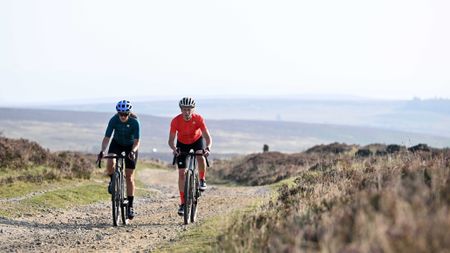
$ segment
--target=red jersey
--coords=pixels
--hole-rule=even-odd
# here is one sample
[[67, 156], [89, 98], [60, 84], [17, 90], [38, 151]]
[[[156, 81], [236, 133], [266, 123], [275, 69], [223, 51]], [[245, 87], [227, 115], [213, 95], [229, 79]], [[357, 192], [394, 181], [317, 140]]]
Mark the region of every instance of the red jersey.
[[193, 113], [192, 117], [189, 121], [185, 121], [182, 114], [179, 115], [172, 119], [170, 127], [170, 133], [177, 133], [177, 140], [184, 144], [191, 144], [198, 140], [202, 135], [202, 131], [206, 131], [207, 128], [201, 115]]

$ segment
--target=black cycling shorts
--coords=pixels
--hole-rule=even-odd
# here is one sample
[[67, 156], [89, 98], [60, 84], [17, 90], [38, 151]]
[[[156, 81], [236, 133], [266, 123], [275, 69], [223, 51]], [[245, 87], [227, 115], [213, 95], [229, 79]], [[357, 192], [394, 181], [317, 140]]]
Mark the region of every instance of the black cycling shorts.
[[125, 163], [125, 168], [128, 169], [135, 169], [137, 161], [138, 155], [138, 150], [135, 155], [135, 159], [133, 162], [132, 160], [128, 158], [128, 155], [132, 149], [132, 146], [134, 145], [124, 146], [119, 144], [113, 139], [110, 144], [109, 148], [108, 153], [112, 153], [118, 155], [119, 155], [123, 152], [127, 153], [126, 154]]
[[[192, 148], [194, 151], [202, 150], [205, 148], [205, 144], [203, 140], [203, 137], [200, 137], [198, 140], [191, 144], [184, 144], [180, 142], [177, 139], [177, 142], [176, 147], [182, 152], [189, 152]], [[177, 165], [179, 169], [185, 169], [186, 167], [187, 159], [187, 155], [181, 155], [177, 157]]]

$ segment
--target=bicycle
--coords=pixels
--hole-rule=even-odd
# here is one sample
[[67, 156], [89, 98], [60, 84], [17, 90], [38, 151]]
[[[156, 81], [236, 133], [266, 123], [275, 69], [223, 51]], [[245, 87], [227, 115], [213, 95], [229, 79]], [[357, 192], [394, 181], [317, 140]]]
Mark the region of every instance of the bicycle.
[[[184, 225], [195, 222], [197, 217], [197, 212], [198, 200], [201, 195], [201, 192], [199, 188], [199, 178], [197, 166], [197, 161], [196, 156], [204, 156], [204, 153], [195, 153], [192, 149], [188, 152], [180, 152], [178, 156], [183, 155], [187, 155], [189, 161], [189, 165], [185, 172], [184, 191], [184, 203], [185, 201], [184, 210]], [[176, 161], [177, 156], [174, 156], [172, 165], [174, 165]], [[209, 167], [209, 162], [207, 157], [205, 156], [207, 167]]]
[[[125, 178], [124, 174], [125, 162], [125, 152], [123, 152], [119, 155], [108, 155], [101, 157], [103, 158], [116, 159], [114, 172], [111, 180], [112, 188], [111, 196], [112, 206], [112, 210], [113, 226], [118, 226], [119, 220], [119, 212], [121, 215], [122, 224], [125, 225], [127, 224], [127, 213], [126, 213], [128, 206], [128, 201], [125, 194], [126, 190]], [[101, 168], [101, 160], [99, 158], [98, 163], [99, 168]]]

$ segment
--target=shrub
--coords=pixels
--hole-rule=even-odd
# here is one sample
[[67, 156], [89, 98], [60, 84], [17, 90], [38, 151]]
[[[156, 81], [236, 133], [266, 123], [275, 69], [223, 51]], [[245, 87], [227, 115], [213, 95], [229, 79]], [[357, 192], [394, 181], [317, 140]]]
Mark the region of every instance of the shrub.
[[308, 154], [314, 153], [327, 154], [339, 154], [348, 152], [359, 146], [355, 145], [348, 145], [344, 143], [339, 143], [335, 142], [330, 144], [324, 145], [317, 145], [305, 151]]
[[[66, 151], [64, 152], [52, 153], [45, 149], [35, 142], [23, 139], [9, 139], [4, 137], [0, 137], [0, 168], [20, 171], [24, 171], [21, 175], [15, 178], [17, 180], [39, 182], [46, 179], [50, 180], [62, 178], [90, 178], [91, 175], [94, 169], [94, 163], [93, 158], [87, 156], [80, 153]], [[39, 167], [48, 167], [53, 169], [53, 171], [45, 171], [38, 175], [35, 173], [29, 173], [25, 171], [29, 171]], [[9, 182], [14, 181], [13, 177], [1, 180], [4, 182]]]

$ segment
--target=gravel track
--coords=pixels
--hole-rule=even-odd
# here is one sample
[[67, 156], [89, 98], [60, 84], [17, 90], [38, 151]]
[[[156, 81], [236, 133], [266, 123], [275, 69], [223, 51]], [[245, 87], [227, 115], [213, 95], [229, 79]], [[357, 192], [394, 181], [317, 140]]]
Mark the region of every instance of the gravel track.
[[[144, 197], [136, 197], [135, 202], [136, 217], [128, 226], [112, 227], [110, 202], [103, 202], [79, 207], [67, 210], [59, 209], [33, 216], [10, 219], [0, 218], [0, 252], [150, 252], [164, 243], [176, 241], [179, 234], [192, 228], [196, 224], [184, 225], [181, 217], [176, 214], [179, 200], [176, 181], [178, 176], [176, 170], [146, 169], [138, 171], [139, 180], [144, 183], [146, 189], [155, 193], [150, 196]], [[269, 195], [269, 190], [264, 187], [232, 187], [209, 185], [208, 189], [202, 196], [199, 204], [198, 223], [209, 217], [221, 215], [227, 211], [242, 208], [253, 202], [256, 198]]]

